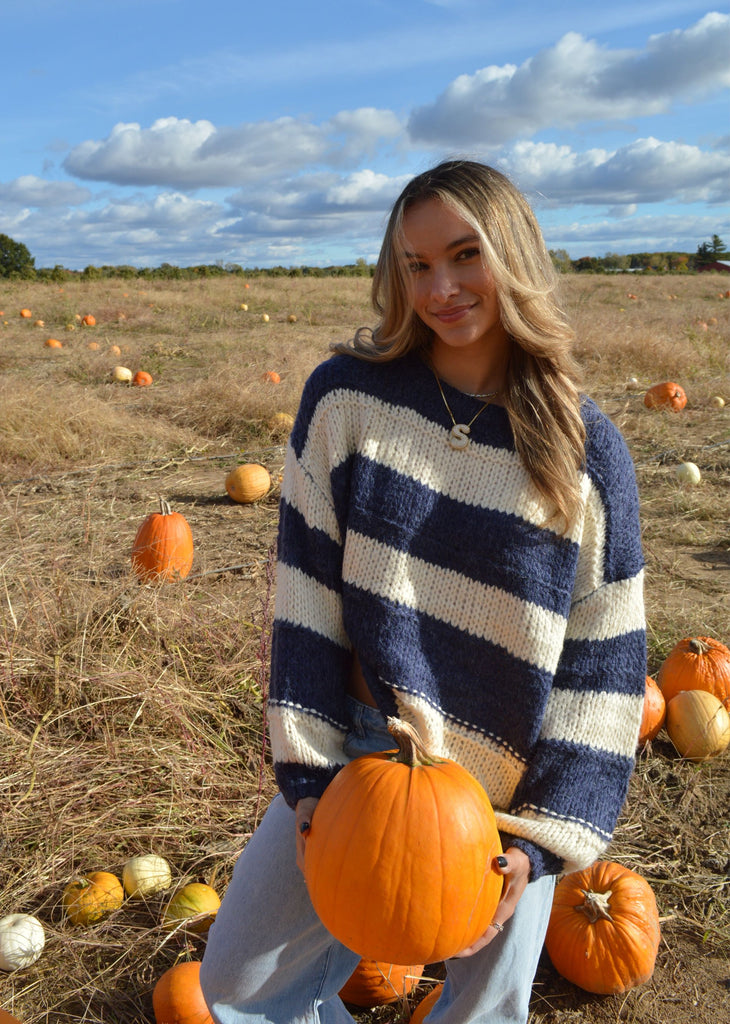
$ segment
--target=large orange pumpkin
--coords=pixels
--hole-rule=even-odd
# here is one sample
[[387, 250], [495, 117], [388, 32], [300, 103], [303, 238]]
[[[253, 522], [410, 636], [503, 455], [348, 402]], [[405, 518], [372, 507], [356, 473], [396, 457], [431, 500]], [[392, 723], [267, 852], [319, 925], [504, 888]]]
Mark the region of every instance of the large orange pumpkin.
[[649, 408], [664, 408], [674, 411], [680, 411], [687, 405], [687, 397], [683, 387], [673, 382], [665, 382], [649, 387], [644, 396], [644, 404]]
[[709, 637], [698, 636], [682, 639], [676, 644], [660, 667], [657, 677], [658, 684], [667, 703], [682, 690], [700, 689], [712, 693], [730, 710], [730, 649], [719, 641]]
[[493, 917], [502, 892], [503, 879], [493, 862], [502, 850], [493, 809], [484, 789], [468, 771], [452, 760], [430, 755], [412, 725], [390, 717], [387, 724], [400, 749], [364, 755], [348, 763], [332, 780], [316, 806], [305, 842], [304, 874], [310, 897], [322, 922], [337, 939], [364, 958], [396, 964], [432, 963], [454, 956], [484, 934]]
[[172, 511], [168, 502], [160, 498], [160, 512], [150, 514], [142, 523], [137, 531], [132, 550], [132, 567], [137, 576], [144, 581], [159, 582], [185, 578], [189, 573], [192, 566], [194, 553], [192, 532], [188, 523], [183, 515]]
[[664, 724], [666, 713], [666, 702], [661, 690], [658, 685], [651, 677], [646, 676], [645, 693], [642, 717], [639, 734], [638, 745], [642, 747], [656, 737]]
[[17, 1018], [13, 1016], [5, 1010], [0, 1009], [0, 1024], [22, 1024]]
[[340, 998], [348, 1004], [363, 1008], [370, 1008], [395, 1002], [411, 994], [417, 986], [423, 973], [425, 965], [401, 966], [362, 958], [351, 976], [339, 992]]
[[588, 868], [564, 876], [556, 887], [545, 943], [546, 949], [555, 968], [563, 977], [587, 991], [599, 994], [620, 993], [646, 982], [652, 976], [660, 940], [659, 918], [654, 894], [648, 882], [638, 874], [612, 861], [598, 861]]
[[199, 978], [201, 965], [199, 961], [185, 961], [177, 964], [167, 970], [158, 980], [153, 990], [152, 998], [156, 1024], [214, 1024], [204, 999]]

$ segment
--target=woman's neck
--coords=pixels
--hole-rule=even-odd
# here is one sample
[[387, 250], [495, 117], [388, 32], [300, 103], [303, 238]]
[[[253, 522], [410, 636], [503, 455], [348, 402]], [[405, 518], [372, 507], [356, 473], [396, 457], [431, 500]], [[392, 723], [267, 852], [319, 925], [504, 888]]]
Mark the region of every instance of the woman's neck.
[[463, 392], [474, 395], [485, 395], [503, 390], [505, 386], [508, 361], [507, 351], [487, 352], [475, 352], [467, 348], [461, 349], [444, 346], [437, 343], [428, 351], [428, 359], [433, 369], [442, 381]]

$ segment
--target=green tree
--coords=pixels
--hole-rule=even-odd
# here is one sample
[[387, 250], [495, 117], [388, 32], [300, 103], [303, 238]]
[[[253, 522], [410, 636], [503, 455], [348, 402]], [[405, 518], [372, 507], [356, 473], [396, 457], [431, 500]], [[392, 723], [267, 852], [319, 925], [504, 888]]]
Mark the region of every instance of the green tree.
[[35, 277], [35, 262], [28, 249], [24, 244], [15, 241], [5, 234], [0, 234], [0, 277], [20, 277], [26, 279]]

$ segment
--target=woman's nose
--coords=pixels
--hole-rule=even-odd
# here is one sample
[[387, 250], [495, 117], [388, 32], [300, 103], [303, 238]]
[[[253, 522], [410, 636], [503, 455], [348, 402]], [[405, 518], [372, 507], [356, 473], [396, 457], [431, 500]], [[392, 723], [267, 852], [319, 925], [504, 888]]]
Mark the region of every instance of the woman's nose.
[[431, 292], [434, 299], [441, 302], [446, 301], [458, 292], [458, 286], [453, 275], [448, 267], [434, 267], [433, 270], [431, 284]]

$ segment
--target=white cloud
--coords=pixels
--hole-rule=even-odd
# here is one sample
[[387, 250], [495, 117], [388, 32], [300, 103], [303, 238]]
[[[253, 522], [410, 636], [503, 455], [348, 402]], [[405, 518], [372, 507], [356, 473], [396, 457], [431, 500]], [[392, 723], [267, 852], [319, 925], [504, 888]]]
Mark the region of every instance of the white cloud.
[[503, 162], [516, 184], [527, 193], [538, 192], [540, 200], [548, 205], [563, 207], [584, 204], [619, 205], [673, 201], [722, 203], [730, 200], [730, 153], [704, 151], [697, 147], [671, 141], [666, 143], [650, 137], [632, 142], [612, 152], [601, 149], [591, 149], [578, 153], [569, 147], [548, 143], [517, 142]]
[[282, 117], [275, 120], [219, 129], [206, 119], [195, 122], [173, 117], [158, 119], [148, 129], [134, 123], [118, 123], [105, 140], [83, 142], [71, 151], [64, 162], [64, 170], [80, 178], [124, 185], [154, 185], [185, 189], [238, 186], [327, 162], [335, 164], [352, 164], [377, 149], [381, 141], [391, 139], [402, 133], [402, 126], [392, 112], [364, 108], [359, 110], [341, 112], [320, 126], [300, 118]]
[[0, 204], [5, 204], [23, 207], [27, 206], [40, 207], [59, 207], [79, 205], [87, 202], [91, 195], [89, 190], [70, 182], [48, 181], [33, 175], [24, 175], [6, 183], [0, 182]]
[[527, 138], [546, 128], [639, 118], [668, 112], [674, 103], [683, 102], [730, 86], [730, 15], [710, 13], [690, 28], [651, 37], [645, 50], [610, 50], [572, 31], [561, 38], [555, 46], [542, 50], [520, 65], [488, 66], [470, 75], [460, 75], [434, 102], [414, 109], [407, 127], [414, 142], [452, 146], [476, 145], [495, 147], [516, 138]]

